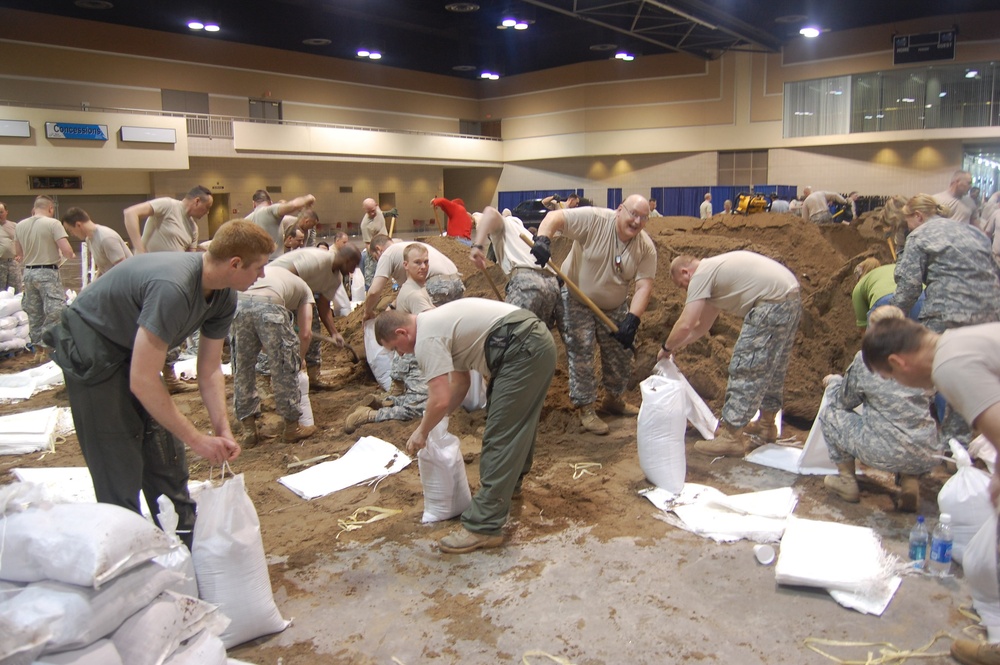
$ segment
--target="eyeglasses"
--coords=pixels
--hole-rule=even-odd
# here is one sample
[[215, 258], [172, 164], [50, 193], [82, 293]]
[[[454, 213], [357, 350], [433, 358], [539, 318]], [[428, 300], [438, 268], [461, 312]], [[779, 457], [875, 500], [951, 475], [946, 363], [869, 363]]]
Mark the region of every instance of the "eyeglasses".
[[642, 222], [648, 221], [649, 217], [648, 215], [642, 216], [637, 215], [635, 212], [623, 204], [621, 204], [622, 209], [626, 211], [632, 219]]

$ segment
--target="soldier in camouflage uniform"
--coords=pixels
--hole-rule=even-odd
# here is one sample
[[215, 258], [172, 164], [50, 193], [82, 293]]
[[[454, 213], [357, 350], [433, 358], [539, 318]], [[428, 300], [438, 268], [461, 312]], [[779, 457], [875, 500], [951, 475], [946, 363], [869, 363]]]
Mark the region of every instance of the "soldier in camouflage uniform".
[[[258, 418], [260, 414], [260, 401], [257, 394], [255, 365], [258, 353], [262, 350], [268, 355], [276, 409], [285, 421], [284, 438], [286, 442], [300, 441], [316, 432], [315, 425], [300, 425], [302, 395], [299, 387], [298, 376], [304, 365], [302, 358], [311, 340], [312, 307], [315, 299], [306, 282], [286, 269], [269, 265], [264, 269], [264, 276], [239, 296], [237, 309], [232, 327], [233, 347], [234, 402], [236, 415], [243, 425], [244, 434], [243, 445], [250, 447], [259, 443]], [[299, 332], [297, 337], [292, 321], [293, 313]]]
[[15, 255], [23, 260], [25, 271], [22, 307], [28, 317], [30, 344], [35, 345], [40, 343], [44, 330], [58, 322], [60, 313], [66, 306], [66, 297], [59, 273], [59, 263], [62, 258], [71, 258], [75, 256], [68, 242], [68, 234], [60, 222], [52, 217], [55, 210], [54, 200], [46, 196], [38, 196], [33, 204], [33, 215], [17, 223], [15, 231]]
[[[948, 218], [950, 211], [927, 195], [918, 195], [908, 201], [901, 212], [910, 231], [904, 250], [898, 258], [894, 274], [897, 288], [891, 303], [907, 312], [921, 294], [925, 292], [925, 301], [918, 320], [932, 331], [940, 333], [953, 328], [1000, 321], [1000, 279], [988, 237], [975, 227]], [[966, 445], [972, 440], [971, 429], [952, 408], [946, 407], [941, 425], [943, 441], [954, 437]]]
[[393, 242], [388, 236], [380, 235], [373, 238], [368, 249], [369, 257], [377, 260], [374, 277], [366, 295], [364, 320], [374, 318], [376, 309], [385, 287], [394, 279], [398, 285], [403, 285], [408, 278], [404, 263], [404, 252], [408, 246], [416, 245], [424, 248], [429, 258], [429, 266], [425, 285], [435, 307], [459, 298], [464, 294], [464, 286], [455, 264], [437, 249], [424, 243]]
[[22, 273], [21, 264], [15, 259], [15, 244], [14, 246], [16, 224], [8, 218], [8, 212], [4, 203], [0, 202], [0, 290], [12, 289], [16, 294], [22, 290]]
[[[900, 511], [913, 512], [919, 504], [919, 487], [918, 476], [931, 470], [938, 462], [935, 456], [941, 452], [936, 425], [930, 414], [929, 406], [930, 400], [925, 390], [905, 387], [868, 370], [859, 351], [843, 377], [832, 375], [825, 380], [827, 405], [818, 417], [831, 459], [838, 467], [839, 475], [827, 476], [824, 481], [828, 489], [848, 502], [857, 503], [860, 499], [855, 460], [875, 468], [901, 475], [900, 484], [902, 489], [897, 505]], [[862, 414], [853, 410], [863, 404]]]
[[743, 436], [744, 430], [758, 409], [761, 413], [758, 432], [766, 442], [774, 442], [776, 435], [775, 416], [782, 406], [784, 381], [802, 310], [799, 283], [792, 272], [776, 261], [750, 251], [735, 251], [704, 259], [682, 254], [671, 262], [671, 279], [678, 286], [687, 290], [687, 299], [683, 310], [658, 354], [661, 359], [701, 338], [711, 327], [721, 312], [727, 312], [743, 318], [743, 325], [733, 351], [722, 418], [715, 439], [695, 442], [695, 450], [707, 455], [743, 457], [748, 449]]
[[476, 212], [476, 238], [470, 252], [470, 258], [480, 270], [486, 270], [485, 244], [491, 243], [498, 264], [509, 279], [505, 291], [505, 302], [529, 310], [550, 327], [562, 323], [562, 301], [558, 279], [550, 267], [542, 268], [536, 264], [522, 235], [530, 236], [520, 219], [512, 216], [503, 217], [494, 207], [487, 207], [481, 214]]
[[[538, 266], [546, 266], [551, 255], [551, 237], [558, 232], [575, 241], [569, 255], [562, 264], [562, 272], [599, 308], [616, 324], [619, 332], [612, 334], [591, 309], [573, 297], [565, 286], [561, 291], [562, 309], [560, 329], [568, 356], [570, 399], [579, 411], [580, 421], [585, 430], [598, 434], [607, 434], [610, 427], [594, 412], [597, 393], [595, 362], [595, 344], [600, 348], [602, 377], [605, 394], [600, 410], [613, 415], [636, 415], [639, 410], [625, 402], [623, 395], [634, 363], [631, 347], [652, 292], [656, 266], [656, 250], [651, 238], [644, 231], [650, 210], [648, 201], [640, 195], [631, 195], [615, 210], [587, 206], [550, 211], [542, 220], [531, 251]], [[634, 292], [630, 302], [627, 295], [634, 283]]]

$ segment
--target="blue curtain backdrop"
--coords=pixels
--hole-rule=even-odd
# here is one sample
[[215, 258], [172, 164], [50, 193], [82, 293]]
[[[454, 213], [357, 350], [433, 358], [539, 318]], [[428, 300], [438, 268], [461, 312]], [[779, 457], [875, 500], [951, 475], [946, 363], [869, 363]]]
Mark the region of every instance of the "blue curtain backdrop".
[[[731, 200], [735, 209], [738, 196], [741, 192], [746, 193], [750, 191], [750, 186], [703, 186], [701, 187], [660, 187], [651, 189], [650, 197], [657, 200], [657, 209], [665, 216], [700, 216], [700, 206], [704, 199], [704, 194], [709, 191], [712, 195], [713, 213], [722, 212], [725, 199]], [[776, 191], [780, 196], [793, 197], [797, 194], [797, 185], [753, 185], [753, 191], [767, 196]]]

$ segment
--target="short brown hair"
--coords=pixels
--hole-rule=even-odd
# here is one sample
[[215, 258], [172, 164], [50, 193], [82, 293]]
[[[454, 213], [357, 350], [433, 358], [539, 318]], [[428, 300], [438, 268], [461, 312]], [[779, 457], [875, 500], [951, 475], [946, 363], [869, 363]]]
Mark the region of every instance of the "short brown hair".
[[91, 221], [91, 219], [87, 212], [81, 208], [76, 207], [72, 207], [63, 215], [61, 220], [63, 224], [74, 226], [79, 223], [84, 222]]
[[269, 234], [260, 227], [253, 223], [242, 219], [234, 219], [225, 223], [218, 229], [209, 246], [208, 252], [214, 259], [227, 260], [234, 257], [238, 257], [246, 261], [261, 256], [269, 256], [275, 249], [275, 243]]
[[427, 248], [416, 242], [408, 244], [404, 249], [403, 254], [404, 261], [410, 261], [413, 254], [418, 253], [425, 255], [429, 254]]
[[395, 336], [395, 332], [398, 328], [406, 326], [409, 322], [411, 315], [396, 310], [388, 309], [377, 316], [375, 320], [374, 327], [376, 342], [383, 346], [387, 340]]
[[919, 348], [925, 336], [932, 333], [923, 326], [909, 319], [903, 318], [886, 318], [870, 326], [862, 341], [862, 358], [867, 368], [873, 372], [889, 369], [888, 359], [890, 355], [913, 352]]

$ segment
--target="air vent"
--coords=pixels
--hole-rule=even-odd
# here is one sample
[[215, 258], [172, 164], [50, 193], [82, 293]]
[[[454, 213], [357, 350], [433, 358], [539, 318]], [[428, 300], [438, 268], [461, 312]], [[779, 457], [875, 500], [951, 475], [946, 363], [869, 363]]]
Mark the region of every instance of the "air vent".
[[265, 189], [269, 194], [278, 194], [282, 193], [282, 186], [266, 186]]
[[351, 186], [342, 186], [338, 188], [340, 193], [348, 194], [353, 193], [353, 187]]

